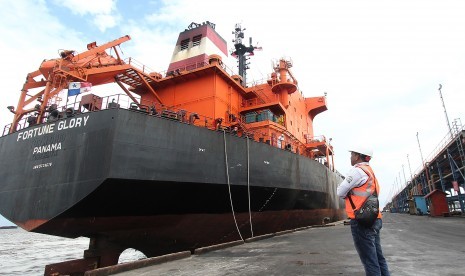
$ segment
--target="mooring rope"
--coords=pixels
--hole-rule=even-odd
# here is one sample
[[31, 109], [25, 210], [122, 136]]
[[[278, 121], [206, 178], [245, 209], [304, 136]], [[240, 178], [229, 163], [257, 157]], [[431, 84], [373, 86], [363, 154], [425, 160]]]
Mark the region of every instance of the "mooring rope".
[[223, 131], [224, 145], [225, 159], [226, 171], [228, 188], [229, 192], [230, 203], [234, 220], [238, 233], [242, 241], [243, 240], [244, 240], [239, 229], [235, 215], [233, 203], [232, 199], [232, 195], [231, 191], [229, 175], [228, 154], [227, 156], [226, 134], [224, 129]]
[[246, 136], [247, 144], [247, 180], [248, 194], [248, 198], [249, 216], [250, 227], [251, 233], [251, 237], [254, 237], [253, 230], [252, 221], [251, 210], [251, 206], [250, 187], [250, 157], [249, 144], [249, 140], [248, 136]]

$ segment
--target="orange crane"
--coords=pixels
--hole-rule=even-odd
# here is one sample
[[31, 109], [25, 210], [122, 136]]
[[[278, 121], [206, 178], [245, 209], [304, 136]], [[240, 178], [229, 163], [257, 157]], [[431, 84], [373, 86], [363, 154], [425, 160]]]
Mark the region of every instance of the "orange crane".
[[[72, 50], [64, 50], [60, 52], [60, 58], [43, 61], [38, 70], [32, 72], [27, 75], [16, 109], [12, 105], [7, 108], [15, 115], [9, 133], [15, 132], [21, 119], [27, 114], [32, 113], [37, 113], [37, 117], [34, 118], [36, 124], [43, 123], [45, 114], [47, 111], [52, 100], [56, 98], [63, 89], [67, 88], [70, 82], [90, 82], [94, 86], [115, 82], [120, 86], [123, 90], [134, 102], [138, 102], [123, 83], [140, 91], [147, 91], [153, 94], [158, 101], [162, 104], [161, 99], [150, 84], [157, 81], [155, 76], [131, 65], [131, 58], [128, 63], [121, 59], [117, 46], [131, 39], [127, 35], [97, 47], [96, 42], [89, 43], [85, 52], [77, 54]], [[107, 54], [106, 50], [111, 48], [115, 51], [116, 57]], [[30, 90], [38, 88], [44, 88], [36, 92]], [[33, 106], [34, 101], [39, 102]], [[41, 80], [34, 80], [39, 77]]]

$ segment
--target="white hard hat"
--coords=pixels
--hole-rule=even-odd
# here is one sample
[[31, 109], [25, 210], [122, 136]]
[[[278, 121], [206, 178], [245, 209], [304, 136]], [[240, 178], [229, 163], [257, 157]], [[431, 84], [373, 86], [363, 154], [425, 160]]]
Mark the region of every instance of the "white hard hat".
[[373, 150], [371, 148], [363, 146], [356, 146], [349, 149], [349, 152], [354, 152], [368, 156], [373, 157]]

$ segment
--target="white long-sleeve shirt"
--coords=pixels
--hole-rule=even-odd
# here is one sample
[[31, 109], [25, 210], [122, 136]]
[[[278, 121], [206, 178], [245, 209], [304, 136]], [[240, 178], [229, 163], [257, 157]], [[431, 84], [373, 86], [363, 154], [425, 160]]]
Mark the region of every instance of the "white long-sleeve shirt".
[[[337, 195], [342, 198], [345, 198], [349, 192], [351, 190], [356, 187], [360, 186], [367, 181], [368, 177], [368, 175], [360, 168], [354, 166], [351, 169], [346, 175], [346, 176], [343, 182], [338, 186], [337, 191]], [[368, 162], [361, 162], [363, 163], [358, 163], [361, 165], [368, 165]]]

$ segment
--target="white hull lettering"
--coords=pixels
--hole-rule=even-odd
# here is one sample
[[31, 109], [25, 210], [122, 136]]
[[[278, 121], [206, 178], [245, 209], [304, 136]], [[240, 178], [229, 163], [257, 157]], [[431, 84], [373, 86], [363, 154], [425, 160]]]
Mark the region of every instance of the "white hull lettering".
[[42, 146], [34, 147], [33, 152], [33, 154], [37, 154], [49, 152], [54, 151], [61, 150], [62, 146], [61, 147], [61, 142], [59, 143], [51, 144]]
[[52, 165], [52, 162], [47, 163], [40, 164], [33, 166], [33, 170], [38, 169], [49, 167], [53, 166]]
[[44, 125], [33, 129], [21, 132], [19, 132], [17, 137], [17, 141], [22, 140], [24, 140], [38, 136], [44, 135], [46, 134], [53, 133], [54, 131], [55, 124], [54, 123], [52, 124]]
[[20, 132], [18, 132], [17, 141], [23, 141], [32, 138], [52, 133], [56, 130], [61, 131], [59, 130], [64, 130], [79, 127], [85, 127], [89, 119], [90, 115], [83, 117], [73, 118], [69, 120], [65, 120], [61, 121], [57, 124], [57, 129], [55, 129], [55, 123], [44, 125], [31, 129]]
[[58, 130], [62, 130], [69, 129], [76, 127], [86, 126], [89, 115], [88, 116], [80, 118], [73, 118], [68, 121], [62, 121], [58, 123]]

